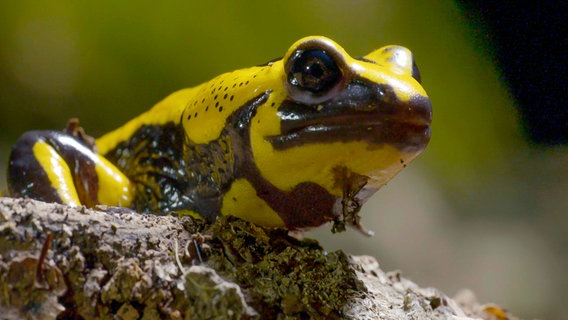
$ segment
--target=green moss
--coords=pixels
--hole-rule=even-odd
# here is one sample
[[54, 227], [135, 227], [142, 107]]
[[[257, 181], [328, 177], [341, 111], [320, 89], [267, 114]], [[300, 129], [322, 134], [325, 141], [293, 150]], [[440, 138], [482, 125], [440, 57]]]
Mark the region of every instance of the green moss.
[[293, 319], [314, 318], [342, 318], [342, 309], [349, 295], [356, 291], [364, 291], [364, 286], [356, 279], [354, 271], [350, 268], [348, 258], [342, 251], [325, 252], [316, 241], [310, 240], [300, 241], [287, 235], [287, 231], [280, 229], [266, 229], [229, 217], [220, 219], [204, 232], [213, 235], [210, 254], [207, 264], [211, 265], [223, 277], [240, 285], [248, 298], [248, 303], [265, 318]]

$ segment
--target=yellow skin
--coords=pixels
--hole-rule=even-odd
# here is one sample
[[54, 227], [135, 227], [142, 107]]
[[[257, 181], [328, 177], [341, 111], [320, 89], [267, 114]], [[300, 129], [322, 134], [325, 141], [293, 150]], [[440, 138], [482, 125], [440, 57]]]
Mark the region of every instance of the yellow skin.
[[[263, 65], [226, 73], [198, 86], [175, 92], [144, 113], [117, 129], [97, 139], [91, 149], [84, 139], [41, 130], [24, 135], [14, 147], [10, 162], [9, 181], [11, 194], [76, 205], [85, 204], [91, 206], [99, 204], [130, 207], [155, 212], [173, 211], [203, 216], [210, 220], [219, 215], [233, 215], [264, 226], [283, 227], [295, 230], [313, 227], [329, 221], [339, 223], [338, 231], [347, 223], [363, 230], [359, 223], [358, 208], [375, 192], [424, 150], [430, 138], [431, 107], [426, 93], [419, 82], [418, 70], [408, 49], [396, 46], [383, 47], [361, 58], [353, 58], [338, 44], [324, 37], [314, 36], [301, 39], [290, 47], [283, 58]], [[47, 197], [36, 174], [50, 185], [51, 195]], [[25, 182], [26, 178], [37, 182], [34, 187]], [[30, 161], [36, 164], [28, 170]]]

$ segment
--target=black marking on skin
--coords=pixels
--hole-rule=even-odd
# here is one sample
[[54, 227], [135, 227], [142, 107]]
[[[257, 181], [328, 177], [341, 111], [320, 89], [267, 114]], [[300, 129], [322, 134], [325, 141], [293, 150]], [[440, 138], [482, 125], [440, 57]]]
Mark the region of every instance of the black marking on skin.
[[413, 61], [411, 74], [414, 79], [417, 80], [418, 83], [421, 83], [421, 75], [418, 66], [415, 61], [413, 54], [412, 56], [412, 61]]
[[235, 176], [235, 165], [234, 144], [228, 135], [222, 133], [219, 138], [206, 144], [197, 144], [185, 137], [183, 160], [186, 165], [186, 170], [191, 183], [187, 187], [183, 194], [185, 208], [190, 209], [198, 213], [209, 221], [213, 221], [220, 213], [224, 194], [228, 191]]
[[36, 159], [32, 150], [34, 144], [37, 142], [40, 135], [38, 131], [34, 131], [23, 134], [12, 148], [9, 161], [7, 177], [8, 187], [8, 191], [11, 196], [18, 197], [28, 197], [48, 202], [62, 202], [55, 188], [53, 188], [46, 173]]
[[290, 100], [285, 101], [278, 107], [278, 113], [281, 119], [281, 128], [282, 134], [266, 138], [276, 150], [281, 150], [311, 143], [322, 143], [360, 141], [366, 141], [371, 145], [378, 145], [389, 144], [403, 151], [415, 152], [424, 148], [428, 143], [430, 136], [431, 109], [429, 99], [421, 96], [412, 97], [407, 103], [399, 100], [391, 86], [382, 84], [376, 84], [359, 81], [350, 84], [339, 94], [330, 100], [318, 105], [306, 105]]
[[186, 169], [186, 165], [183, 159], [183, 148], [185, 137], [182, 126], [173, 122], [162, 125], [146, 125], [137, 130], [128, 140], [120, 143], [104, 156], [119, 168], [135, 185], [136, 195], [133, 207], [140, 212], [161, 212], [165, 213], [174, 209], [191, 207], [187, 204], [188, 200], [184, 196], [185, 190], [192, 188], [192, 181]]
[[333, 213], [333, 208], [337, 200], [335, 196], [331, 195], [326, 189], [312, 182], [303, 182], [297, 185], [289, 192], [280, 190], [263, 177], [254, 160], [250, 137], [250, 123], [256, 112], [256, 108], [267, 101], [269, 97], [269, 91], [253, 100], [256, 102], [243, 106], [229, 117], [225, 128], [233, 143], [236, 161], [235, 178], [246, 178], [255, 189], [258, 197], [264, 200], [274, 211], [278, 213], [289, 229], [296, 229], [319, 226], [324, 223], [335, 220], [337, 216]]
[[[89, 207], [94, 207], [98, 202], [98, 179], [95, 169], [95, 163], [93, 159], [97, 156], [84, 142], [64, 132], [45, 130], [43, 131], [31, 131], [22, 135], [13, 147], [10, 157], [8, 172], [9, 193], [14, 196], [28, 197], [49, 202], [63, 202], [49, 179], [47, 174], [34, 156], [33, 147], [36, 142], [43, 141], [53, 148], [63, 159], [69, 167], [80, 202]], [[78, 144], [69, 144], [65, 141], [73, 141]], [[86, 147], [78, 149], [77, 145]]]
[[257, 67], [267, 67], [267, 66], [269, 67], [276, 62], [280, 60], [282, 60], [283, 57], [280, 57], [270, 60], [263, 64], [257, 65]]
[[373, 64], [377, 64], [377, 62], [373, 60], [368, 59], [364, 57], [354, 57], [354, 59], [365, 62]]

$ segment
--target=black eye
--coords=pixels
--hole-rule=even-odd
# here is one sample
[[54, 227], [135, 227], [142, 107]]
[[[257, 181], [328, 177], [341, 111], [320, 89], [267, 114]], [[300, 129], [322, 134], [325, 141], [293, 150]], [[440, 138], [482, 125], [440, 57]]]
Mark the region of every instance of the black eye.
[[288, 80], [291, 85], [299, 89], [308, 91], [316, 95], [323, 95], [335, 87], [337, 83], [341, 81], [342, 76], [341, 71], [334, 59], [327, 54], [324, 50], [314, 49], [315, 50], [297, 51], [290, 59], [291, 64], [288, 73]]

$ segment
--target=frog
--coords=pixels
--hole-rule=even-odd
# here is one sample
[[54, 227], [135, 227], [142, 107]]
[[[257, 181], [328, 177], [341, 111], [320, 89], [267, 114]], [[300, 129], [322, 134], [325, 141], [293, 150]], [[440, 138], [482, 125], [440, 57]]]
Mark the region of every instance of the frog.
[[403, 46], [387, 45], [362, 56], [352, 57], [338, 43], [324, 36], [307, 36], [293, 43], [281, 58], [259, 65], [222, 74], [202, 84], [174, 92], [148, 110], [118, 128], [95, 139], [78, 132], [76, 124], [71, 130], [37, 130], [24, 133], [12, 147], [8, 168], [8, 191], [10, 195], [76, 206], [96, 207], [101, 205], [131, 208], [141, 213], [192, 215], [211, 222], [222, 216], [234, 216], [264, 227], [278, 227], [301, 232], [332, 222], [334, 231], [342, 231], [348, 226], [370, 235], [361, 222], [360, 209], [368, 199], [424, 151], [431, 138], [432, 109], [430, 99], [421, 84], [421, 77], [412, 52]]

